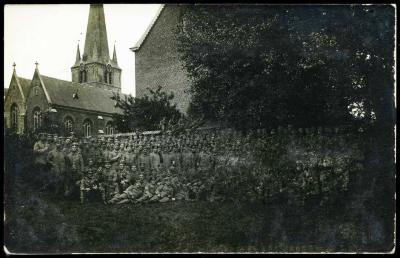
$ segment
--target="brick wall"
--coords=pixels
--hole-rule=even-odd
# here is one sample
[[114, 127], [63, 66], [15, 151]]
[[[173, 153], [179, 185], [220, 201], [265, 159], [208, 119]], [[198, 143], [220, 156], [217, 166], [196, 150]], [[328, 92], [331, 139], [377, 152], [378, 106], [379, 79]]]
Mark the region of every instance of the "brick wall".
[[175, 37], [177, 28], [180, 21], [181, 8], [177, 5], [166, 5], [157, 20], [152, 29], [142, 44], [139, 50], [135, 51], [136, 96], [141, 97], [148, 92], [146, 88], [156, 89], [158, 85], [162, 86], [164, 91], [174, 93], [175, 97], [173, 101], [182, 112], [186, 112], [189, 104], [190, 98], [189, 94], [186, 92], [190, 84], [190, 80], [184, 69], [177, 50], [177, 41]]

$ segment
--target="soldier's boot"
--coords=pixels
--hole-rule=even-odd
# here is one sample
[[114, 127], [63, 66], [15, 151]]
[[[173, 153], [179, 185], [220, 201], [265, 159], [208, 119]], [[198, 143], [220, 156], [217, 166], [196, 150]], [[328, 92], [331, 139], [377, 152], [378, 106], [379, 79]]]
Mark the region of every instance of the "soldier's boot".
[[82, 189], [80, 192], [80, 203], [83, 204], [85, 200], [84, 192]]
[[118, 202], [116, 203], [118, 204], [122, 204], [129, 203], [129, 199], [124, 199]]
[[107, 204], [105, 192], [106, 191], [102, 190], [101, 193], [102, 200], [104, 204]]

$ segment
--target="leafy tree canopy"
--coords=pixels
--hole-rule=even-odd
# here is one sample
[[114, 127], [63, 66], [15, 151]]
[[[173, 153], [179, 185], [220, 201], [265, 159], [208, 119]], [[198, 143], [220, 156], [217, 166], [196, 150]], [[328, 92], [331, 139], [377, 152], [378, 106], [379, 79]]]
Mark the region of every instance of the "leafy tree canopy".
[[177, 106], [171, 104], [171, 100], [175, 97], [172, 93], [168, 94], [162, 90], [160, 85], [156, 90], [148, 89], [149, 93], [142, 98], [134, 97], [130, 95], [122, 99], [119, 95], [115, 95], [111, 98], [116, 101], [116, 107], [121, 108], [123, 112], [122, 114], [114, 114], [113, 121], [119, 132], [131, 132], [135, 130], [145, 131], [146, 130], [160, 130], [164, 123], [176, 124], [175, 123], [180, 120], [183, 115], [176, 107]]
[[290, 124], [301, 127], [314, 126], [327, 126], [341, 124], [365, 124], [392, 125], [394, 120], [393, 82], [394, 12], [393, 6], [363, 6], [359, 5], [311, 6], [214, 5], [185, 6], [178, 35], [179, 47], [184, 65], [193, 81], [191, 88], [192, 101], [189, 111], [191, 115], [202, 116], [211, 121], [224, 121], [239, 129], [266, 127]]

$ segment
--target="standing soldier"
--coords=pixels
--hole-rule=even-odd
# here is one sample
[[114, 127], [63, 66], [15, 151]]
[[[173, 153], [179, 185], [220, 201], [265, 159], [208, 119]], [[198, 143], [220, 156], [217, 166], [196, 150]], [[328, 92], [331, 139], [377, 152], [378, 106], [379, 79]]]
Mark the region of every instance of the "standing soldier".
[[46, 145], [48, 148], [48, 152], [54, 149], [55, 147], [55, 145], [53, 141], [53, 136], [50, 134], [48, 134], [47, 137]]
[[66, 163], [66, 157], [64, 153], [62, 151], [61, 144], [57, 142], [55, 146], [57, 147], [48, 153], [47, 159], [51, 165], [51, 167], [52, 165], [50, 179], [54, 179], [49, 182], [53, 183], [55, 190], [55, 194], [59, 195], [58, 194], [62, 191], [65, 191], [65, 178], [66, 166], [65, 161]]
[[67, 175], [67, 179], [69, 182], [67, 191], [66, 195], [70, 195], [71, 193], [75, 193], [78, 185], [80, 184], [80, 180], [82, 179], [82, 173], [84, 169], [84, 164], [82, 154], [78, 152], [78, 147], [76, 142], [75, 141], [72, 145], [71, 152], [67, 157], [68, 162], [70, 167], [70, 171]]
[[109, 161], [105, 161], [105, 166], [103, 172], [103, 185], [105, 193], [105, 198], [106, 202], [112, 198], [116, 194], [115, 191], [116, 188], [114, 180], [115, 176], [115, 171], [113, 170]]
[[112, 168], [115, 170], [117, 169], [119, 162], [122, 156], [120, 152], [119, 147], [120, 147], [118, 142], [117, 141], [114, 145], [114, 151], [113, 149], [110, 153], [110, 160]]
[[[40, 179], [45, 175], [46, 171], [47, 155], [48, 147], [46, 146], [45, 139], [46, 139], [44, 134], [39, 135], [39, 139], [34, 145], [33, 151], [35, 156], [35, 163], [36, 171], [37, 171], [39, 175], [39, 179]], [[38, 177], [34, 177], [35, 179]]]
[[149, 153], [150, 165], [150, 169], [154, 171], [158, 171], [160, 163], [160, 157], [158, 153], [156, 145], [155, 147], [154, 145], [150, 154]]
[[[143, 150], [143, 151], [140, 155], [139, 153], [138, 161], [141, 167], [144, 168], [145, 171], [150, 171], [151, 166], [150, 163], [150, 159], [147, 147], [146, 146]], [[141, 171], [141, 173], [144, 173], [144, 171]]]

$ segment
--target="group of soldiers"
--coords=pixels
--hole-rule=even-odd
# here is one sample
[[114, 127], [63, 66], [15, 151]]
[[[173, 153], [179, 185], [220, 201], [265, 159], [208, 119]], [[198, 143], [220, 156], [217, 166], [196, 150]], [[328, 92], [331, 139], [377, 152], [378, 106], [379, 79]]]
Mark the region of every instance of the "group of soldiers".
[[[220, 201], [228, 199], [251, 199], [268, 198], [282, 191], [285, 186], [285, 180], [275, 179], [278, 174], [266, 167], [262, 157], [267, 155], [258, 145], [263, 142], [259, 137], [255, 137], [250, 134], [241, 134], [235, 131], [222, 133], [217, 131], [182, 133], [178, 135], [160, 134], [132, 134], [128, 136], [100, 136], [85, 138], [77, 138], [73, 135], [69, 137], [42, 134], [34, 146], [35, 161], [37, 168], [47, 177], [47, 184], [54, 188], [55, 193], [67, 196], [79, 196], [82, 203], [98, 196], [106, 204], [140, 203], [157, 202], [205, 200], [210, 201]], [[297, 184], [299, 178], [294, 178]]]

